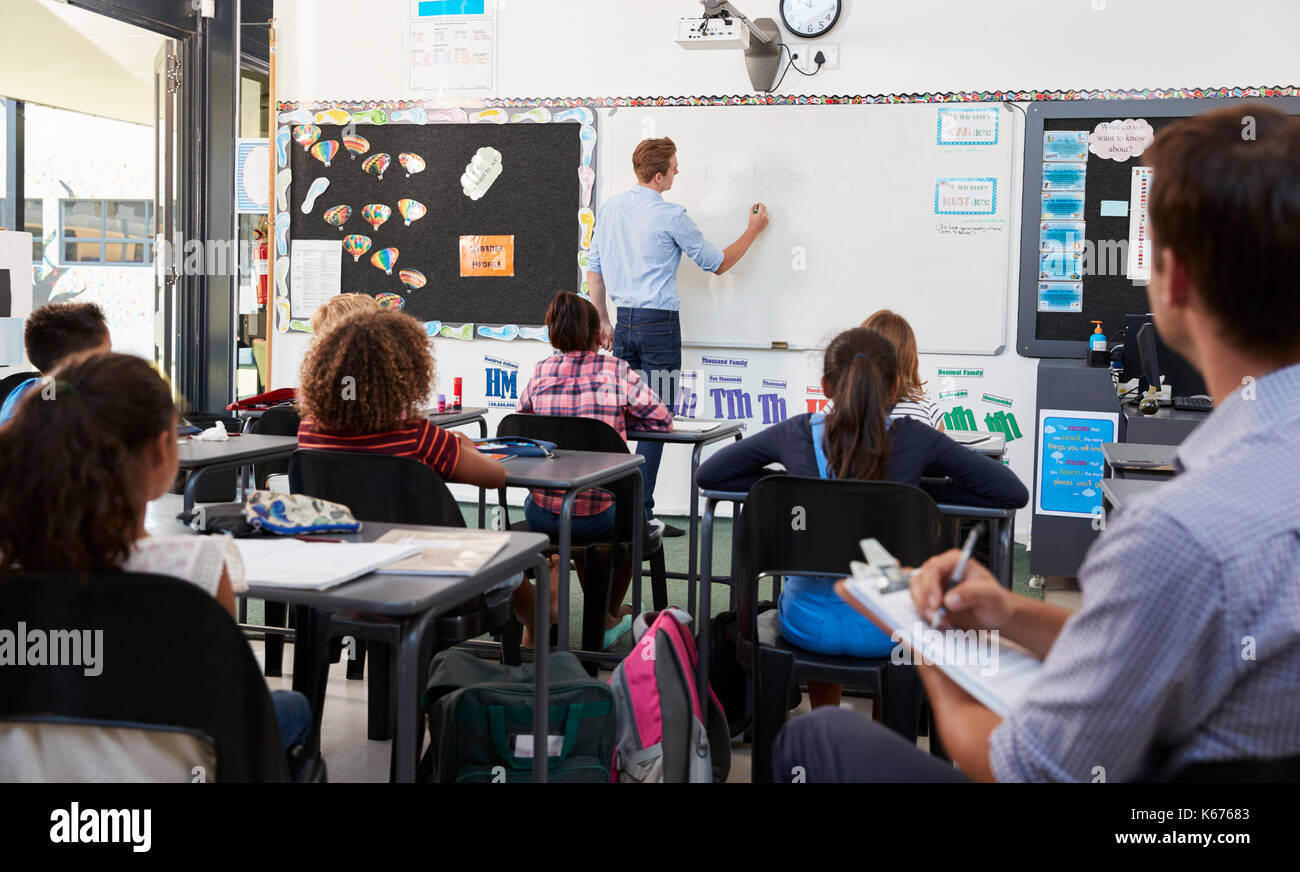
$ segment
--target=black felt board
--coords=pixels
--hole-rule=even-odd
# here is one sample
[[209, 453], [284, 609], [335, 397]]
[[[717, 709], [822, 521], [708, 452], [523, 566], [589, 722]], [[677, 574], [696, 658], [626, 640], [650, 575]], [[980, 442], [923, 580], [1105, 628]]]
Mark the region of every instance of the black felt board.
[[[580, 124], [514, 124], [355, 125], [354, 133], [370, 141], [369, 151], [354, 158], [342, 145], [342, 127], [322, 124], [320, 140], [336, 140], [340, 145], [328, 168], [295, 142], [290, 143], [292, 182], [290, 190], [291, 239], [342, 239], [351, 233], [371, 237], [372, 248], [357, 261], [343, 252], [342, 292], [395, 292], [406, 298], [405, 311], [422, 321], [439, 320], [448, 323], [541, 325], [550, 300], [558, 290], [578, 290], [579, 207]], [[470, 235], [514, 235], [514, 277], [460, 277], [459, 238]], [[460, 177], [479, 147], [493, 146], [502, 154], [502, 172], [485, 195], [475, 202], [463, 193]], [[428, 207], [426, 215], [406, 227], [396, 205], [401, 198], [413, 198]], [[393, 213], [377, 232], [360, 215], [368, 203], [384, 203]], [[371, 255], [385, 247], [397, 248], [400, 255], [389, 276], [371, 263]], [[387, 152], [392, 161], [381, 179], [362, 170], [364, 158]], [[330, 187], [317, 198], [310, 214], [304, 215], [300, 207], [314, 179], [328, 178]], [[325, 211], [342, 203], [352, 207], [352, 215], [341, 230], [323, 221]], [[402, 268], [416, 268], [428, 278], [423, 289], [408, 291], [398, 276]], [[409, 177], [397, 158], [403, 151], [422, 155], [427, 169]]]
[[[1118, 341], [1126, 314], [1146, 313], [1148, 308], [1145, 286], [1137, 286], [1114, 266], [1120, 258], [1107, 255], [1101, 243], [1128, 239], [1130, 217], [1101, 217], [1102, 200], [1130, 201], [1132, 168], [1143, 165], [1140, 155], [1122, 162], [1101, 158], [1089, 152], [1085, 185], [1085, 236], [1094, 252], [1092, 274], [1083, 276], [1083, 311], [1079, 313], [1036, 313], [1036, 334], [1038, 338], [1052, 340], [1085, 340], [1093, 330], [1092, 320], [1101, 320], [1103, 332], [1113, 341]], [[1094, 130], [1100, 123], [1129, 118], [1144, 118], [1158, 134], [1162, 128], [1181, 119], [1170, 117], [1147, 117], [1137, 113], [1118, 116], [1079, 118], [1049, 118], [1044, 120], [1044, 130]], [[1135, 256], [1135, 249], [1129, 248], [1129, 257]], [[1136, 204], [1130, 203], [1130, 210], [1137, 209]], [[1111, 272], [1107, 275], [1098, 274], [1107, 270]]]

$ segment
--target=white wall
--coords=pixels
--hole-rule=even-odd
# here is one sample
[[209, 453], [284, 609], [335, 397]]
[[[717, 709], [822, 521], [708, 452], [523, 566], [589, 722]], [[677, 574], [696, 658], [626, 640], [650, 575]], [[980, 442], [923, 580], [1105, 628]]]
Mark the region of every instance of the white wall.
[[[1227, 15], [1223, 3], [1199, 0], [919, 0], [908, 3], [848, 2], [834, 31], [820, 42], [840, 45], [840, 67], [809, 78], [789, 73], [780, 94], [865, 94], [1012, 89], [1129, 89], [1287, 84], [1297, 82], [1294, 39], [1300, 28], [1300, 5], [1288, 0], [1240, 0]], [[582, 97], [741, 94], [751, 90], [739, 52], [685, 52], [672, 41], [677, 17], [696, 15], [699, 5], [688, 0], [498, 0], [497, 97]], [[429, 98], [436, 95], [407, 91], [401, 53], [409, 0], [368, 0], [363, 9], [352, 0], [278, 0], [278, 99], [305, 101]], [[996, 408], [977, 399], [984, 390], [1010, 398], [1024, 438], [1010, 444], [1010, 466], [1031, 483], [1036, 361], [1016, 356], [1012, 346], [999, 357], [923, 357], [921, 370], [933, 393], [967, 387], [978, 419]], [[467, 404], [482, 399], [485, 354], [518, 362], [524, 379], [548, 348], [538, 343], [437, 340], [438, 391], [450, 393], [451, 377], [463, 376]], [[815, 353], [760, 351], [743, 353], [762, 376], [789, 379], [792, 398], [815, 381], [820, 363]], [[682, 512], [688, 501], [686, 448], [669, 448], [656, 492], [661, 514]], [[275, 386], [294, 384], [306, 336], [275, 336], [272, 379]], [[939, 366], [983, 367], [984, 378], [944, 382], [936, 376]], [[740, 0], [737, 5], [750, 16], [776, 16], [776, 0]], [[1006, 312], [1009, 342], [1014, 344], [1017, 255], [1013, 253], [1012, 304]], [[1019, 164], [1011, 225], [1019, 227]], [[683, 366], [696, 366], [702, 349], [687, 348]], [[627, 159], [601, 153], [597, 166]], [[1021, 512], [1019, 535], [1028, 530], [1029, 512]], [[846, 313], [846, 327], [870, 313]], [[609, 193], [605, 173], [597, 196]], [[791, 400], [790, 415], [804, 410]]]

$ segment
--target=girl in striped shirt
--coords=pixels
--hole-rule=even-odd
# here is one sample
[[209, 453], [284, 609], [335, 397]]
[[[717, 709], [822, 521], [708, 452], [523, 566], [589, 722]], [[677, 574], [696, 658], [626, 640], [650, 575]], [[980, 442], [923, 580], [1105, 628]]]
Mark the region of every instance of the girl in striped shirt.
[[907, 417], [914, 418], [940, 431], [944, 430], [942, 413], [938, 405], [925, 391], [925, 382], [920, 379], [916, 338], [908, 322], [901, 316], [885, 308], [876, 312], [863, 322], [860, 326], [882, 333], [893, 345], [897, 353], [900, 384], [898, 399], [890, 413], [890, 418]]

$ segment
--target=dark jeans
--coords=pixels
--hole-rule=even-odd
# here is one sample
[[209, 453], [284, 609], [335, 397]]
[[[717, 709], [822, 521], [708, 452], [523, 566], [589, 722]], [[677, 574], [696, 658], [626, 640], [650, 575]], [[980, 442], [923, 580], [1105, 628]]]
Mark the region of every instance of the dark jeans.
[[[678, 379], [681, 369], [681, 337], [678, 311], [619, 307], [613, 341], [613, 353], [627, 363], [672, 411], [676, 409]], [[663, 449], [663, 442], [638, 442], [637, 453], [646, 458], [641, 470], [643, 476], [645, 516], [647, 521], [653, 518], [654, 492]]]
[[306, 743], [312, 723], [312, 712], [307, 698], [299, 692], [288, 690], [273, 690], [270, 695], [281, 735], [283, 747], [287, 751], [296, 746]]
[[[615, 521], [615, 507], [611, 506], [605, 510], [595, 515], [571, 515], [571, 533], [572, 541], [581, 541], [595, 539], [612, 529]], [[533, 531], [559, 535], [559, 515], [535, 504], [530, 496], [525, 499], [524, 506], [525, 517]]]
[[889, 729], [862, 715], [836, 707], [826, 706], [796, 717], [788, 722], [778, 735], [773, 748], [773, 777], [776, 782], [841, 783], [912, 782], [964, 783], [969, 780], [951, 764], [927, 753]]

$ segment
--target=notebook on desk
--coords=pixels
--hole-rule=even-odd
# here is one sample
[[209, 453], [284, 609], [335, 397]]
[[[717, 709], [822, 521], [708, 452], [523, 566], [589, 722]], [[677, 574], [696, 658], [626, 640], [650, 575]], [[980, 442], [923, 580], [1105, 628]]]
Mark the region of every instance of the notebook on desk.
[[387, 532], [376, 541], [380, 542], [414, 546], [418, 552], [412, 556], [384, 566], [375, 571], [382, 573], [421, 575], [469, 575], [475, 573], [496, 556], [508, 543], [509, 533], [483, 530], [434, 531], [394, 529]]
[[938, 631], [914, 610], [909, 587], [882, 593], [878, 586], [879, 575], [860, 575], [856, 569], [864, 564], [854, 564], [856, 575], [836, 584], [836, 592], [859, 612], [887, 627], [893, 639], [906, 643], [916, 655], [923, 651], [934, 652], [934, 664], [960, 686], [996, 714], [1005, 717], [1022, 699], [1043, 664], [1025, 650], [1002, 638], [980, 637], [954, 630]]
[[375, 571], [379, 568], [417, 553], [419, 549], [416, 545], [342, 542], [307, 542], [292, 538], [245, 538], [234, 540], [245, 568], [246, 579], [250, 584], [273, 585], [288, 588], [326, 590]]
[[676, 432], [693, 433], [701, 433], [710, 431], [720, 426], [720, 422], [714, 421], [700, 421], [696, 420], [675, 418], [672, 423], [672, 430]]

